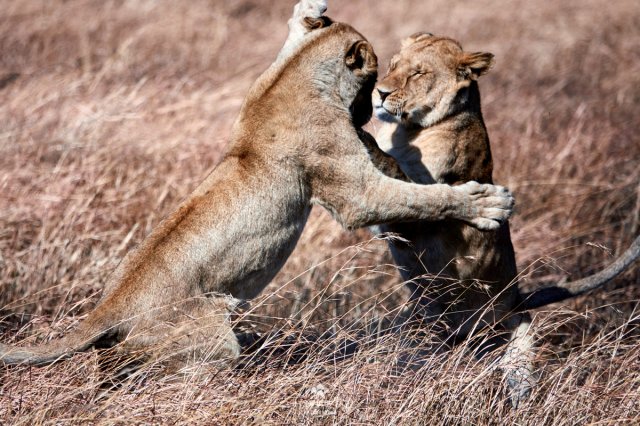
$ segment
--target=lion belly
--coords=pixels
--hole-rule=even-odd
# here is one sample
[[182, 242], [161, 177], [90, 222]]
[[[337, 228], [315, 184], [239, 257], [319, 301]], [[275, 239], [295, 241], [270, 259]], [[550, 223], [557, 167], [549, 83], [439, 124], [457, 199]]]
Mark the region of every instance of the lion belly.
[[[295, 183], [295, 176], [286, 176], [279, 179], [290, 179], [293, 183], [282, 183], [286, 191], [271, 191], [273, 177], [267, 173], [248, 176], [238, 176], [233, 165], [221, 164], [180, 208], [163, 220], [142, 244], [125, 258], [114, 275], [115, 284], [106, 295], [113, 293], [123, 294], [127, 306], [135, 305], [142, 312], [155, 308], [158, 303], [167, 303], [205, 294], [216, 293], [229, 294], [236, 298], [247, 299], [257, 296], [277, 273], [293, 250], [302, 232], [310, 211], [309, 199]], [[245, 191], [250, 186], [252, 191]]]
[[[414, 296], [418, 300], [427, 316], [441, 319], [460, 328], [454, 333], [460, 337], [468, 334], [480, 319], [487, 323], [496, 323], [517, 302], [518, 292], [515, 280], [517, 271], [507, 223], [495, 232], [483, 232], [461, 222], [451, 221], [435, 222], [416, 222], [385, 225], [380, 230], [398, 234], [411, 243], [391, 242], [390, 249], [395, 261], [401, 269], [401, 274]], [[401, 126], [391, 125], [381, 129], [380, 146], [397, 160], [403, 170], [414, 182], [423, 184], [440, 183], [454, 184], [462, 177], [468, 180], [487, 181], [487, 173], [473, 173], [479, 169], [473, 161], [480, 156], [458, 157], [456, 145], [435, 132], [430, 137], [408, 143], [403, 139], [408, 136]], [[500, 301], [494, 303], [494, 298]]]
[[[219, 222], [208, 226], [204, 224], [198, 228], [202, 230], [196, 238], [203, 241], [193, 243], [193, 247], [211, 247], [211, 251], [204, 253], [203, 265], [207, 265], [200, 271], [203, 290], [230, 294], [237, 299], [250, 299], [256, 297], [273, 278], [281, 268], [294, 249], [305, 225], [310, 212], [310, 204], [308, 198], [300, 190], [300, 185], [283, 183], [281, 187], [286, 187], [289, 191], [271, 192], [272, 183], [269, 178], [259, 177], [249, 184], [255, 191], [250, 195], [241, 195], [229, 197], [227, 202], [216, 208], [229, 209], [228, 214], [223, 213], [215, 215], [224, 219]], [[261, 185], [266, 185], [261, 195], [255, 195]]]

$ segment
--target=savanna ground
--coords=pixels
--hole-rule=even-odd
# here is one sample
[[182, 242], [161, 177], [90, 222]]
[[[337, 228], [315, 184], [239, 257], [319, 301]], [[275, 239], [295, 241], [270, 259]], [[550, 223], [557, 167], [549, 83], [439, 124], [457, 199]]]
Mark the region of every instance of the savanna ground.
[[[105, 278], [123, 257], [206, 176], [223, 154], [234, 118], [250, 83], [270, 64], [283, 42], [294, 1], [54, 0], [0, 0], [0, 330], [2, 342], [32, 342], [55, 338], [76, 326], [99, 298]], [[617, 424], [640, 422], [640, 274], [637, 266], [597, 293], [534, 312], [539, 351], [535, 362], [540, 381], [529, 402], [516, 411], [509, 408], [499, 375], [491, 369], [497, 353], [477, 360], [466, 345], [433, 356], [417, 371], [398, 370], [395, 352], [409, 350], [396, 335], [367, 332], [356, 354], [342, 361], [331, 351], [381, 317], [392, 316], [407, 298], [383, 242], [364, 232], [348, 233], [317, 208], [289, 262], [252, 308], [260, 328], [302, 326], [327, 336], [296, 363], [286, 364], [296, 353], [288, 351], [259, 366], [220, 371], [206, 364], [189, 376], [161, 376], [148, 369], [118, 386], [96, 350], [46, 368], [14, 367], [0, 371], [0, 424], [80, 423], [335, 424]], [[497, 55], [496, 67], [481, 82], [485, 117], [492, 141], [497, 181], [514, 191], [518, 204], [512, 223], [512, 235], [525, 288], [586, 276], [602, 268], [637, 235], [640, 221], [640, 8], [635, 0], [600, 1], [486, 0], [467, 2], [402, 0], [377, 1], [330, 2], [330, 16], [353, 24], [370, 39], [379, 54], [382, 73], [401, 38], [421, 29], [458, 38], [468, 50], [487, 50]]]

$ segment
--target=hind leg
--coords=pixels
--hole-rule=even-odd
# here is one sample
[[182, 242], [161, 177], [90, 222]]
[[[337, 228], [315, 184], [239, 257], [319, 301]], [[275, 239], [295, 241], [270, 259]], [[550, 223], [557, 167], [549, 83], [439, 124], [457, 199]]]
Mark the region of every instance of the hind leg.
[[194, 298], [156, 311], [154, 315], [150, 315], [145, 325], [142, 321], [125, 341], [125, 350], [141, 350], [148, 355], [149, 362], [159, 362], [166, 365], [168, 369], [176, 371], [184, 366], [193, 362], [201, 362], [220, 361], [224, 364], [228, 364], [240, 356], [240, 345], [231, 327], [229, 315], [233, 299], [223, 295], [214, 296]]
[[536, 381], [533, 370], [534, 348], [534, 336], [532, 331], [531, 316], [527, 313], [521, 313], [509, 319], [507, 326], [513, 330], [511, 339], [507, 345], [505, 352], [499, 362], [499, 366], [503, 372], [508, 389], [510, 400], [513, 407], [517, 408], [519, 404], [527, 400]]
[[194, 309], [186, 312], [189, 318], [179, 323], [170, 333], [166, 354], [170, 357], [171, 363], [178, 367], [182, 364], [188, 364], [194, 362], [222, 361], [226, 365], [240, 356], [240, 345], [231, 327], [229, 319], [229, 310], [226, 304], [226, 300], [208, 300], [201, 303]]

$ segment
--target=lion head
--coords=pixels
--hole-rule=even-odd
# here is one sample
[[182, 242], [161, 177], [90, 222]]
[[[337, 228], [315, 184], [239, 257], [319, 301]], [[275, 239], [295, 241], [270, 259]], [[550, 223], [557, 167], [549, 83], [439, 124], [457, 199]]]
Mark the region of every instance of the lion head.
[[[350, 25], [333, 21], [327, 17], [323, 16], [319, 18], [304, 18], [304, 25], [310, 34], [300, 46], [297, 55], [297, 59], [291, 63], [302, 62], [311, 65], [312, 69], [307, 70], [313, 75], [311, 80], [322, 95], [332, 104], [339, 104], [347, 108], [351, 114], [352, 120], [355, 127], [360, 128], [370, 120], [373, 111], [371, 94], [374, 88], [377, 78], [377, 58], [371, 45], [365, 38]], [[343, 52], [341, 57], [335, 54], [338, 50]]]
[[[477, 78], [487, 72], [493, 63], [493, 54], [478, 52], [472, 53], [464, 52], [460, 44], [452, 39], [435, 36], [429, 33], [418, 33], [404, 40], [400, 52], [392, 58], [387, 74], [377, 86], [373, 94], [373, 103], [377, 117], [383, 121], [398, 122], [408, 125], [426, 128], [438, 123], [461, 108], [468, 108], [470, 100], [474, 100], [473, 92], [477, 93]], [[479, 109], [479, 94], [476, 105]]]

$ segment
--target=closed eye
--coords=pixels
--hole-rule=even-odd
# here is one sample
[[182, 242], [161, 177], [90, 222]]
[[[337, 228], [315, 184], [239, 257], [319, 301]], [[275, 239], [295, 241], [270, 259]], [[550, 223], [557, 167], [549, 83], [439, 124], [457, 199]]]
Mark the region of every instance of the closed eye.
[[415, 70], [410, 76], [410, 78], [414, 78], [419, 76], [428, 74], [431, 72], [424, 70]]

